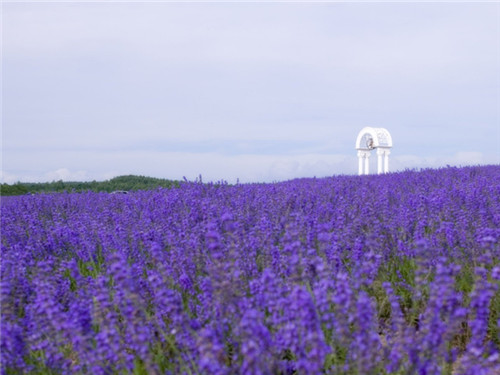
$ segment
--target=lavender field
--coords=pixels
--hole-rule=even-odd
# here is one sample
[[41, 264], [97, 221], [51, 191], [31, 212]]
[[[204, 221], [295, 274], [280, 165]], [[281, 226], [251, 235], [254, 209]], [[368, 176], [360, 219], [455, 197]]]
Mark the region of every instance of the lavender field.
[[500, 165], [403, 172], [377, 176], [343, 176], [265, 184], [208, 184], [187, 181], [178, 188], [113, 195], [102, 193], [62, 193], [2, 198], [1, 223], [1, 368], [3, 374], [459, 374], [500, 374]]

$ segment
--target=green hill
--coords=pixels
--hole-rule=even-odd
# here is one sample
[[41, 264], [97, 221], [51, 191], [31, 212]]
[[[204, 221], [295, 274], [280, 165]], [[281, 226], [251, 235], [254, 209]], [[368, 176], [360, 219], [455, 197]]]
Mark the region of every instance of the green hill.
[[177, 181], [143, 176], [129, 175], [115, 177], [109, 180], [102, 181], [80, 182], [66, 182], [61, 180], [57, 181], [40, 183], [28, 183], [18, 182], [14, 184], [0, 184], [0, 195], [5, 196], [20, 195], [32, 193], [65, 192], [63, 191], [74, 192], [82, 192], [87, 191], [102, 192], [125, 191], [148, 190], [155, 189], [159, 187], [170, 188], [179, 186], [179, 181]]

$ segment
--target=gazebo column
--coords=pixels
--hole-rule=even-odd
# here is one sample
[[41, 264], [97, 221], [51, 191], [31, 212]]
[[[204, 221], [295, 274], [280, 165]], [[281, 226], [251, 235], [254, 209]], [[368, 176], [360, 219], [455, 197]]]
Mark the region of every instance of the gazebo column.
[[384, 149], [380, 148], [378, 148], [377, 151], [377, 173], [379, 174], [383, 173], [384, 170], [383, 165], [383, 161]]
[[365, 167], [364, 174], [367, 175], [369, 174], [369, 162], [370, 152], [368, 151], [369, 152], [365, 152], [364, 159], [364, 163]]
[[389, 157], [390, 151], [389, 149], [385, 149], [384, 152], [384, 173], [388, 173], [389, 171]]
[[365, 175], [369, 174], [369, 163], [370, 151], [366, 150], [358, 150], [357, 157], [358, 155], [358, 174], [361, 175]]
[[358, 174], [361, 175], [363, 174], [363, 166], [364, 152], [359, 150], [358, 151], [357, 155], [358, 157]]

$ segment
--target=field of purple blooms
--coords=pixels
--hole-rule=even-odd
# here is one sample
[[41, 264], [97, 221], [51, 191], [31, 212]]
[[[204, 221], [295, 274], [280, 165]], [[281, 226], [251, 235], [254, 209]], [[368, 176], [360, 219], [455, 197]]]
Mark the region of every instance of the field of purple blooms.
[[1, 374], [471, 374], [500, 374], [500, 165], [403, 172], [384, 175], [300, 179], [272, 184], [241, 184], [186, 182], [177, 188], [112, 195], [104, 193], [61, 193], [1, 198]]

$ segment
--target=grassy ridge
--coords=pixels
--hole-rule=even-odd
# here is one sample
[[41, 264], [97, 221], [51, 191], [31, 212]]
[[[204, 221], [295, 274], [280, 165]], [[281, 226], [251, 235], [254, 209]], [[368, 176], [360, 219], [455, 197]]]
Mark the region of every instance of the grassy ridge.
[[26, 183], [18, 182], [12, 185], [6, 184], [1, 184], [0, 195], [5, 196], [22, 195], [32, 193], [40, 193], [72, 191], [79, 192], [85, 191], [104, 192], [110, 192], [118, 190], [134, 191], [139, 190], [151, 190], [160, 187], [168, 188], [180, 186], [178, 181], [150, 177], [133, 175], [117, 176], [109, 180], [102, 181], [80, 182], [65, 182], [61, 180], [52, 182], [34, 183]]

